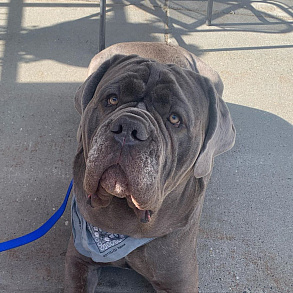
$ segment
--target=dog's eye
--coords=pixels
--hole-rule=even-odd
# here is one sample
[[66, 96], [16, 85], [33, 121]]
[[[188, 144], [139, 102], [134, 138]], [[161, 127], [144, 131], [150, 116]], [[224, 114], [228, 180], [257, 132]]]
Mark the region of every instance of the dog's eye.
[[114, 96], [109, 97], [107, 101], [109, 106], [112, 105], [117, 105], [119, 101], [117, 96], [113, 95]]
[[169, 117], [169, 120], [173, 125], [177, 127], [179, 126], [181, 121], [180, 120], [179, 116], [176, 114], [172, 113]]

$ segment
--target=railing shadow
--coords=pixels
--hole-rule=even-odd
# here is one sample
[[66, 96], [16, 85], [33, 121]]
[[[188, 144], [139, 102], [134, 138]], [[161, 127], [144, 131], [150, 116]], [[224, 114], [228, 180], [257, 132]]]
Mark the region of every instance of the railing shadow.
[[[146, 41], [162, 41], [165, 35], [166, 42], [169, 35], [173, 35], [178, 44], [194, 52], [203, 53], [196, 46], [185, 43], [184, 37], [193, 32], [205, 32], [208, 37], [209, 32], [234, 31], [255, 32], [269, 34], [282, 34], [292, 32], [293, 24], [293, 18], [292, 7], [277, 1], [256, 1], [244, 0], [240, 2], [230, 1], [215, 1], [213, 17], [213, 27], [204, 26], [206, 19], [206, 3], [201, 1], [169, 1], [167, 5], [162, 1], [151, 0], [149, 5], [142, 1], [126, 1], [122, 4], [107, 4], [106, 42], [109, 47], [114, 40], [108, 36], [115, 34], [115, 43], [129, 41], [137, 41], [142, 39]], [[1, 9], [8, 8], [7, 28], [2, 26], [0, 35], [6, 44], [2, 60], [2, 79], [10, 79], [16, 76], [17, 62], [34, 62], [41, 60], [48, 59], [74, 66], [87, 67], [90, 57], [97, 53], [98, 43], [99, 5], [91, 2], [87, 3], [26, 3], [22, 1], [11, 0], [10, 2], [0, 4]], [[77, 19], [61, 22], [54, 25], [39, 28], [34, 26], [22, 28], [21, 21], [24, 9], [35, 8], [39, 7], [56, 8], [83, 8], [96, 7], [96, 13]], [[129, 5], [135, 6], [139, 15], [149, 18], [148, 22], [140, 23], [139, 18], [128, 14]], [[240, 10], [251, 14], [251, 22], [247, 22], [247, 14], [243, 19], [241, 12], [237, 17], [221, 20], [223, 16], [232, 12], [237, 14]], [[87, 58], [76, 58], [79, 52], [86, 50]], [[12, 38], [17, 40], [18, 46], [8, 46]], [[273, 7], [266, 12], [263, 3]], [[274, 9], [278, 10], [283, 17], [274, 15]], [[224, 48], [223, 50], [231, 51], [231, 48]], [[133, 30], [136, 34], [130, 34]], [[254, 46], [253, 50], [259, 48]]]

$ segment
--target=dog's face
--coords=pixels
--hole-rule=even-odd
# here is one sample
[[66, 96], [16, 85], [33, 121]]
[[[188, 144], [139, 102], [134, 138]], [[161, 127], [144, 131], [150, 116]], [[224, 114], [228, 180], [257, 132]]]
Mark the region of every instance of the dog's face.
[[[191, 212], [191, 205], [196, 204], [196, 191], [189, 188], [194, 185], [195, 177], [204, 177], [210, 173], [214, 156], [231, 147], [234, 140], [234, 133], [230, 120], [217, 121], [221, 115], [219, 98], [209, 81], [194, 72], [182, 69], [175, 65], [164, 65], [135, 56], [121, 56], [117, 55], [102, 65], [80, 88], [76, 97], [76, 106], [82, 116], [78, 136], [80, 144], [74, 167], [75, 192], [79, 206], [85, 218], [93, 224], [109, 231], [135, 236], [158, 236], [183, 223]], [[228, 135], [221, 138], [217, 128], [224, 128]], [[159, 222], [161, 229], [156, 228]]]

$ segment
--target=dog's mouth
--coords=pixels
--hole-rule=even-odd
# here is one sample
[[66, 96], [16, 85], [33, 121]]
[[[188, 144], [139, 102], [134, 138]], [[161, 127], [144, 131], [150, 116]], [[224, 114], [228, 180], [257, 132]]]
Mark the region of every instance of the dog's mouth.
[[97, 187], [96, 192], [88, 195], [88, 202], [93, 208], [100, 207], [105, 207], [109, 206], [114, 197], [120, 198], [126, 200], [128, 205], [134, 212], [141, 223], [146, 223], [150, 222], [153, 211], [143, 207], [138, 201], [131, 191], [126, 175], [119, 164], [111, 166], [105, 170], [100, 179]]

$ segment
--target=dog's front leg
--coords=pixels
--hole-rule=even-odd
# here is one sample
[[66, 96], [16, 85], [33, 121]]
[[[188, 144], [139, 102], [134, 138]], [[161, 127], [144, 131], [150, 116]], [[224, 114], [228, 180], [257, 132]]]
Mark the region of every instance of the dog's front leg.
[[153, 286], [157, 293], [198, 293], [198, 272], [196, 252], [196, 242], [194, 238], [197, 235], [193, 232], [189, 238], [188, 231], [184, 233], [173, 233], [173, 235], [167, 235], [161, 238], [158, 238], [145, 245], [138, 248], [129, 254], [126, 258], [127, 263], [136, 271], [146, 278]]
[[68, 247], [65, 262], [65, 272], [64, 293], [94, 293], [98, 282], [98, 278], [101, 270], [101, 268], [90, 259], [83, 256], [75, 249], [73, 242], [72, 236], [71, 236]]

